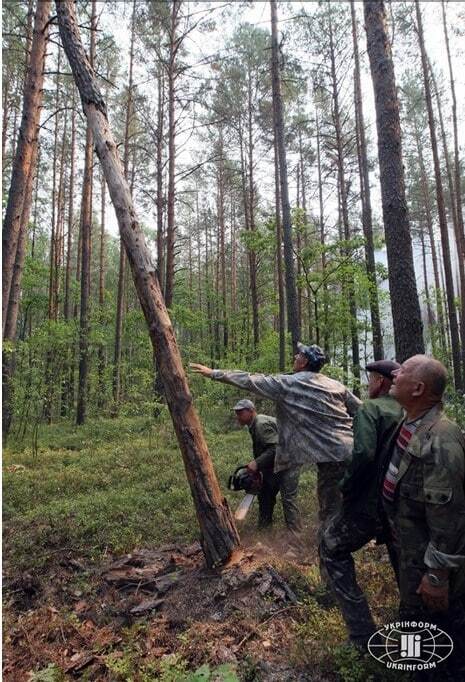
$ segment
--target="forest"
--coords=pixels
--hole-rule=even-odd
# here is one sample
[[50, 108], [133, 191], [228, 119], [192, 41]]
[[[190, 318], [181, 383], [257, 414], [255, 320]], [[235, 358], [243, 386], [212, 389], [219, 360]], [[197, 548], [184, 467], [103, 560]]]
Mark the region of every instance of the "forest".
[[[233, 404], [245, 394], [189, 372], [189, 363], [268, 374], [290, 372], [298, 341], [321, 346], [330, 360], [323, 372], [366, 398], [366, 364], [384, 358], [401, 362], [420, 352], [434, 356], [447, 367], [446, 412], [465, 429], [464, 71], [465, 2], [326, 0], [279, 2], [179, 0], [3, 0], [2, 165], [3, 196], [2, 297], [4, 680], [57, 681], [78, 678], [93, 680], [399, 680], [344, 647], [345, 627], [335, 604], [326, 604], [318, 573], [316, 477], [313, 467], [303, 474], [298, 494], [309, 544], [306, 560], [282, 559], [282, 510], [269, 537], [256, 532], [256, 509], [237, 529], [231, 513], [240, 498], [226, 489], [229, 474], [250, 459], [250, 439], [234, 425]], [[367, 547], [356, 562], [378, 622], [386, 622], [396, 611], [395, 583], [381, 547]], [[250, 566], [218, 571], [241, 543]], [[258, 399], [259, 411], [274, 415], [273, 403]]]

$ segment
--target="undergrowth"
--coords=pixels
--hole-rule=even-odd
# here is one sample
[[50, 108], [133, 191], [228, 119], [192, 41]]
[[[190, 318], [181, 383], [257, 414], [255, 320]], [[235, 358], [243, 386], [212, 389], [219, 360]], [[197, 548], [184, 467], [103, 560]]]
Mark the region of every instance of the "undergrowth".
[[[116, 554], [129, 552], [136, 548], [188, 542], [198, 538], [198, 528], [180, 453], [168, 414], [162, 410], [157, 418], [123, 416], [117, 419], [89, 420], [85, 426], [78, 428], [64, 422], [41, 427], [36, 450], [27, 441], [11, 442], [3, 455], [4, 557], [7, 576], [30, 573], [45, 581], [62, 554], [99, 562], [110, 553]], [[290, 670], [318, 671], [322, 680], [340, 680], [347, 682], [391, 679], [380, 675], [379, 663], [360, 657], [352, 648], [342, 646], [347, 634], [338, 608], [325, 606], [317, 565], [304, 567], [284, 562], [276, 556], [278, 568], [302, 604], [288, 623], [293, 643], [286, 655]], [[239, 680], [266, 681], [257, 659], [245, 652], [237, 666], [213, 664], [208, 660], [196, 665], [175, 652], [158, 660], [146, 660], [140, 656], [138, 629], [121, 631], [122, 645], [105, 653], [104, 665], [110, 680], [125, 680], [175, 682], [235, 682]], [[207, 440], [220, 484], [233, 508], [242, 497], [225, 489], [228, 477], [237, 465], [247, 462], [251, 455], [249, 434], [235, 427], [233, 416], [223, 406], [217, 405], [205, 419]], [[396, 594], [386, 577], [390, 570], [381, 549], [357, 554], [358, 574], [379, 622], [388, 622], [396, 607]], [[315, 523], [316, 505], [315, 474], [311, 469], [302, 475], [298, 502], [309, 528]], [[68, 679], [54, 662], [44, 661], [42, 669], [31, 673], [30, 682], [59, 682]], [[257, 509], [253, 508], [241, 530], [253, 534], [257, 521]], [[87, 591], [87, 575], [84, 571], [73, 589]], [[275, 520], [277, 528], [284, 528], [281, 505], [277, 503]], [[14, 621], [14, 614], [10, 612], [8, 622]]]

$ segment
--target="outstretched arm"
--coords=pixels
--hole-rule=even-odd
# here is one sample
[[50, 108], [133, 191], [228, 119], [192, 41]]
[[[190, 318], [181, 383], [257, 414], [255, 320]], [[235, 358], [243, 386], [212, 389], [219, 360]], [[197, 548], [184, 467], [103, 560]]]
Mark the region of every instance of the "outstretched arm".
[[285, 381], [282, 375], [274, 375], [252, 374], [238, 370], [229, 371], [216, 369], [214, 370], [205, 366], [195, 363], [190, 363], [190, 367], [194, 373], [198, 373], [210, 378], [233, 385], [237, 387], [254, 393], [275, 401], [279, 399], [285, 389]]
[[194, 373], [198, 373], [206, 377], [211, 377], [213, 372], [212, 368], [196, 363], [190, 363], [189, 367]]

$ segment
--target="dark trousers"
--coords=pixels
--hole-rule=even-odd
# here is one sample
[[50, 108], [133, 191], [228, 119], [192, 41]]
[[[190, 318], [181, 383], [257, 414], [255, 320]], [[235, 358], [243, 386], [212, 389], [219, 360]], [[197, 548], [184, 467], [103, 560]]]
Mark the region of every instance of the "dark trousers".
[[259, 513], [258, 528], [264, 528], [272, 525], [274, 506], [275, 508], [276, 498], [280, 489], [279, 478], [279, 474], [269, 473], [264, 473], [262, 488], [258, 494]]
[[[330, 586], [334, 593], [349, 631], [350, 638], [355, 641], [365, 641], [376, 629], [365, 595], [358, 585], [355, 572], [355, 567], [352, 553], [361, 548], [377, 535], [379, 529], [374, 519], [362, 516], [352, 517], [348, 513], [341, 512], [331, 521], [324, 531], [320, 545], [320, 557]], [[389, 545], [387, 550], [396, 573], [397, 567], [396, 557], [393, 547]]]
[[[317, 492], [319, 507], [319, 526], [317, 536], [318, 546], [320, 546], [323, 534], [330, 521], [334, 517], [341, 511], [342, 505], [342, 495], [339, 487], [339, 483], [343, 478], [346, 468], [345, 462], [323, 462], [317, 464]], [[321, 579], [324, 583], [328, 584], [329, 582], [325, 567], [320, 557], [319, 567]]]
[[413, 548], [399, 549], [400, 563], [399, 567], [400, 587], [399, 620], [428, 622], [435, 625], [449, 635], [453, 642], [453, 652], [442, 662], [438, 663], [436, 668], [426, 671], [417, 671], [414, 676], [415, 680], [427, 682], [465, 682], [465, 595], [457, 596], [453, 594], [450, 598], [448, 611], [442, 612], [431, 612], [426, 608], [420, 595], [415, 593], [425, 571], [424, 566], [419, 560], [415, 560]]
[[261, 490], [258, 494], [259, 512], [259, 527], [263, 528], [271, 525], [277, 494], [280, 492], [285, 522], [289, 530], [299, 533], [301, 529], [301, 522], [299, 509], [297, 503], [298, 488], [300, 473], [300, 466], [276, 473], [265, 473]]

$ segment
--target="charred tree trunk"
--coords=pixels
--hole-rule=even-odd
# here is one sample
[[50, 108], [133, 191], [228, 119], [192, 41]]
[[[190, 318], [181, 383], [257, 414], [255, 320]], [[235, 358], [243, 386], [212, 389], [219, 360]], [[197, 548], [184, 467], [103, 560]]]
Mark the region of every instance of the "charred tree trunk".
[[463, 387], [461, 364], [460, 343], [454, 297], [454, 286], [452, 272], [449, 238], [440, 166], [431, 93], [428, 69], [428, 62], [424, 43], [423, 28], [419, 4], [416, 0], [416, 11], [419, 43], [421, 54], [425, 95], [427, 108], [436, 184], [436, 195], [442, 247], [449, 323], [451, 338], [451, 343], [455, 388], [459, 390]]
[[213, 566], [225, 563], [239, 544], [239, 537], [227, 504], [220, 491], [198, 417], [194, 407], [171, 324], [163, 299], [154, 267], [136, 216], [129, 188], [124, 176], [116, 145], [109, 129], [105, 106], [98, 88], [94, 74], [83, 49], [71, 0], [57, 1], [57, 10], [62, 41], [81, 95], [84, 111], [92, 128], [96, 150], [102, 165], [112, 200], [114, 204], [121, 234], [131, 268], [135, 285], [148, 327], [165, 389], [168, 404], [183, 457], [202, 535], [202, 542], [207, 564]]
[[279, 54], [277, 28], [277, 5], [276, 0], [270, 0], [272, 35], [272, 82], [273, 104], [276, 118], [275, 129], [278, 145], [280, 172], [280, 176], [284, 246], [285, 277], [288, 319], [288, 329], [291, 335], [293, 349], [295, 353], [300, 335], [293, 253], [291, 215], [289, 198], [287, 164], [284, 134], [283, 105], [282, 101], [279, 68]]
[[383, 0], [372, 0], [364, 3], [365, 24], [367, 35], [367, 44], [375, 97], [378, 138], [378, 154], [380, 170], [381, 189], [389, 274], [389, 281], [396, 353], [396, 357], [401, 362], [412, 355], [424, 352], [423, 330], [414, 269], [413, 254], [405, 189], [399, 109], [391, 50], [386, 28], [385, 8]]

